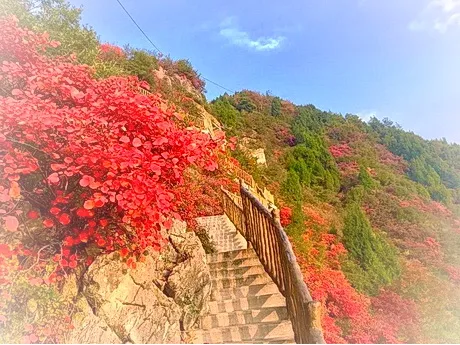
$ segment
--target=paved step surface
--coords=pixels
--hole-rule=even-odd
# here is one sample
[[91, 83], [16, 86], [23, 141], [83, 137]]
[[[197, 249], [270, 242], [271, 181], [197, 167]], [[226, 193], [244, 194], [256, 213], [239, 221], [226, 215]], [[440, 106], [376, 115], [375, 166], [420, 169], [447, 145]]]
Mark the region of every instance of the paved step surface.
[[211, 272], [212, 290], [208, 313], [201, 317], [196, 330], [189, 332], [189, 342], [196, 343], [228, 344], [235, 343], [276, 343], [280, 344], [295, 343], [291, 323], [288, 316], [285, 299], [264, 269], [253, 249], [249, 248], [244, 238], [238, 233], [233, 225], [226, 216], [198, 217], [198, 224], [207, 230], [216, 248], [216, 253], [207, 255], [207, 259]]

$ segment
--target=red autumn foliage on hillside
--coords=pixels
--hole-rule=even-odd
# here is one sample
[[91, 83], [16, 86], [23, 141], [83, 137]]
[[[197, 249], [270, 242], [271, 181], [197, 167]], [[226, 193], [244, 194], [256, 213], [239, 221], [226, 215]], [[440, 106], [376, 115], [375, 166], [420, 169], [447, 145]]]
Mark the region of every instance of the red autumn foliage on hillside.
[[[179, 207], [179, 187], [185, 186], [184, 171], [192, 166], [212, 171], [217, 168], [217, 153], [223, 144], [194, 128], [184, 128], [158, 96], [145, 96], [135, 93], [140, 84], [136, 78], [113, 77], [101, 80], [93, 78], [91, 69], [66, 58], [50, 58], [42, 54], [57, 45], [46, 36], [20, 28], [14, 19], [1, 19], [0, 53], [3, 63], [0, 72], [0, 221], [9, 234], [2, 236], [0, 246], [0, 287], [3, 292], [8, 285], [14, 283], [13, 274], [30, 273], [33, 285], [48, 284], [60, 279], [60, 275], [80, 264], [89, 264], [92, 260], [84, 249], [90, 247], [103, 251], [121, 250], [122, 256], [129, 256], [127, 264], [134, 267], [137, 255], [148, 247], [159, 249], [163, 244], [162, 229], [170, 227], [173, 218], [187, 218], [187, 211]], [[51, 275], [41, 278], [46, 265], [53, 267]], [[18, 256], [32, 258], [18, 264]], [[0, 310], [7, 305], [5, 298], [0, 306]], [[35, 260], [34, 270], [28, 271]]]
[[347, 157], [352, 155], [354, 153], [353, 152], [350, 146], [346, 143], [342, 143], [342, 144], [333, 145], [329, 147], [329, 150], [332, 155], [334, 158]]

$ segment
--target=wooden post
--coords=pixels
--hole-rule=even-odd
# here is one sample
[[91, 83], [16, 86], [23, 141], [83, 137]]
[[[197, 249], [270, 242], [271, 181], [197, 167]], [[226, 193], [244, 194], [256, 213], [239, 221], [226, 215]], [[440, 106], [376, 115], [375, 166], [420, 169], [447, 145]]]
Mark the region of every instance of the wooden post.
[[321, 324], [321, 303], [318, 301], [311, 301], [307, 303], [306, 308], [307, 308], [309, 320], [309, 327], [308, 327], [310, 334], [309, 333], [310, 342], [316, 344], [324, 344], [325, 342], [323, 335]]
[[280, 223], [280, 210], [276, 208], [274, 208], [271, 212], [273, 217], [276, 222]]

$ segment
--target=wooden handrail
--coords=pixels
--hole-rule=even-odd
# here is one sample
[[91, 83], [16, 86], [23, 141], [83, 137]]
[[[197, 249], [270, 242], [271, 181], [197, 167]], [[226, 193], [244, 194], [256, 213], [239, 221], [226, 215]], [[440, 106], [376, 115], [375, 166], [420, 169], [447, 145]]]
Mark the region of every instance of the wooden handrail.
[[222, 196], [222, 200], [223, 208], [225, 212], [238, 231], [245, 237], [246, 233], [246, 222], [244, 217], [242, 201], [241, 197], [226, 190], [221, 186]]
[[297, 343], [325, 343], [320, 323], [320, 303], [312, 300], [311, 296], [305, 283], [291, 245], [287, 236], [279, 221], [279, 210], [275, 209], [271, 213], [241, 182], [240, 197], [222, 189], [224, 211], [239, 231], [253, 247], [266, 271], [270, 276], [286, 299], [286, 305]]

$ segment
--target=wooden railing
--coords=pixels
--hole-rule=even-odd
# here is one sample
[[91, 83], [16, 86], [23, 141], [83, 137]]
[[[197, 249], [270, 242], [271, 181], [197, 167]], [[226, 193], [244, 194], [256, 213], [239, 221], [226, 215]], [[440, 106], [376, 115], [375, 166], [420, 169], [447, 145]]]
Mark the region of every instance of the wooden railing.
[[238, 195], [232, 193], [228, 191], [221, 187], [222, 195], [222, 202], [223, 208], [226, 214], [230, 220], [235, 226], [238, 231], [246, 238], [246, 223], [244, 215], [243, 210], [242, 198]]
[[253, 247], [266, 271], [270, 276], [286, 299], [286, 305], [297, 343], [324, 343], [320, 321], [320, 302], [313, 301], [304, 281], [290, 242], [279, 221], [279, 211], [275, 210], [271, 213], [241, 182], [240, 197], [222, 189], [224, 211], [239, 231]]

